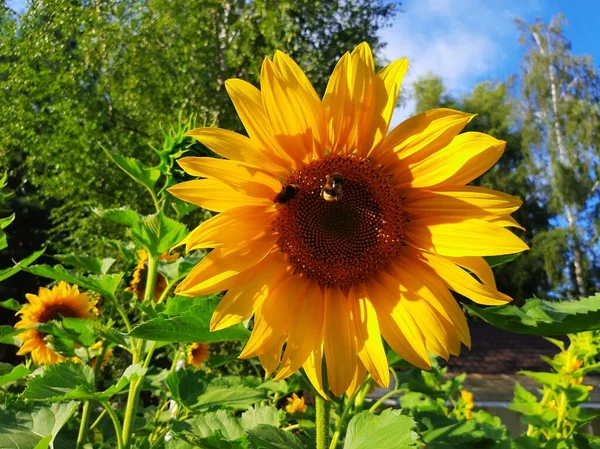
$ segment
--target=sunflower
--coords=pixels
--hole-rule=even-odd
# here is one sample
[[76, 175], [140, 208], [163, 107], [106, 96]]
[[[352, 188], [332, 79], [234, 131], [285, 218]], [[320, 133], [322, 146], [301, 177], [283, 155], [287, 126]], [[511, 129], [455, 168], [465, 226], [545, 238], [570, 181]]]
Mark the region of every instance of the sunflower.
[[[145, 290], [147, 279], [147, 267], [149, 255], [145, 250], [137, 250], [138, 260], [139, 260], [133, 275], [130, 285], [126, 290], [132, 292], [139, 300], [143, 300], [145, 297]], [[153, 299], [154, 302], [158, 301], [168, 284], [166, 277], [160, 273], [157, 273]], [[174, 253], [172, 256], [165, 253], [160, 256], [160, 260], [164, 260], [168, 262], [175, 260], [179, 257], [179, 253]]]
[[497, 291], [492, 272], [483, 256], [519, 253], [528, 247], [507, 228], [519, 226], [509, 215], [522, 204], [519, 199], [496, 191], [466, 185], [489, 169], [501, 157], [506, 143], [479, 132], [459, 133], [474, 116], [450, 109], [434, 109], [408, 119], [388, 133], [389, 124], [408, 62], [401, 58], [376, 73], [370, 48], [365, 42], [339, 60], [321, 100], [303, 72], [286, 54], [277, 51], [272, 61], [265, 57], [260, 76], [261, 91], [240, 79], [229, 79], [225, 85], [249, 137], [223, 129], [199, 128], [188, 133], [223, 158], [186, 157], [177, 162], [188, 174], [204, 178], [181, 183], [169, 189], [174, 196], [220, 214], [199, 225], [186, 239], [186, 249], [214, 248], [178, 286], [176, 294], [194, 296], [226, 291], [211, 320], [211, 330], [217, 330], [254, 317], [253, 332], [240, 357], [258, 357], [268, 374], [278, 369], [276, 379], [286, 378], [302, 366], [316, 389], [324, 396], [322, 365], [326, 361], [328, 385], [334, 395], [354, 392], [368, 373], [384, 388], [389, 384], [389, 372], [382, 337], [402, 357], [419, 368], [431, 368], [428, 352], [446, 358], [460, 352], [461, 342], [471, 347], [467, 323], [450, 289], [481, 304], [506, 304], [511, 298]]
[[187, 363], [193, 367], [198, 368], [210, 358], [209, 344], [205, 343], [193, 343], [188, 347], [187, 354]]
[[460, 390], [461, 401], [463, 406], [464, 414], [465, 419], [472, 419], [472, 411], [474, 407], [473, 393], [466, 390]]
[[[92, 299], [89, 294], [79, 292], [78, 286], [69, 284], [61, 281], [51, 289], [41, 287], [37, 295], [29, 294], [25, 295], [29, 303], [22, 307], [16, 314], [22, 316], [19, 322], [14, 325], [15, 329], [26, 328], [63, 317], [95, 319], [98, 314], [96, 307], [96, 300]], [[56, 352], [48, 346], [44, 338], [44, 334], [35, 329], [28, 329], [17, 336], [23, 343], [16, 355], [24, 355], [30, 352], [34, 363], [41, 364], [59, 363], [65, 361], [65, 357]]]

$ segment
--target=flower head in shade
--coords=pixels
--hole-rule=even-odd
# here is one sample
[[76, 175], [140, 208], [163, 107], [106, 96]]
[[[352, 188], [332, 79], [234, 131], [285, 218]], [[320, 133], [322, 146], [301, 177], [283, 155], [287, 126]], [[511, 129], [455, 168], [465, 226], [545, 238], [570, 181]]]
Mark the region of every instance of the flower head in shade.
[[212, 318], [211, 327], [214, 331], [254, 317], [253, 333], [240, 357], [258, 357], [266, 370], [281, 380], [302, 367], [317, 390], [323, 395], [322, 364], [326, 362], [329, 387], [334, 395], [354, 392], [369, 372], [380, 386], [389, 385], [388, 365], [381, 336], [405, 359], [420, 368], [430, 368], [428, 352], [447, 358], [460, 352], [461, 342], [470, 347], [468, 325], [450, 289], [482, 304], [506, 304], [511, 298], [497, 291], [492, 273], [483, 256], [517, 253], [528, 247], [506, 227], [518, 226], [510, 216], [522, 203], [517, 198], [492, 190], [466, 185], [489, 169], [501, 156], [506, 143], [476, 131], [459, 134], [474, 116], [448, 108], [424, 112], [387, 131], [408, 63], [403, 58], [376, 72], [370, 46], [362, 44], [339, 60], [321, 99], [297, 64], [282, 52], [276, 52], [273, 60], [266, 58], [262, 66], [259, 89], [240, 79], [228, 80], [225, 85], [249, 137], [223, 129], [199, 128], [188, 133], [223, 158], [187, 157], [177, 161], [187, 173], [202, 178], [173, 186], [169, 191], [177, 197], [220, 214], [199, 225], [186, 239], [187, 250], [213, 248], [178, 287], [177, 294], [195, 296], [227, 290]]
[[287, 404], [285, 408], [288, 414], [300, 413], [304, 413], [308, 407], [305, 403], [304, 397], [299, 397], [295, 392], [292, 396], [287, 398]]
[[198, 368], [203, 364], [210, 358], [209, 345], [208, 343], [193, 343], [188, 347], [187, 354], [187, 363], [192, 366]]
[[[148, 262], [149, 254], [144, 250], [137, 250], [138, 259], [138, 263], [134, 271], [130, 286], [125, 290], [132, 292], [139, 300], [143, 300], [145, 296], [148, 268]], [[156, 280], [153, 298], [154, 302], [158, 301], [167, 286], [167, 280], [164, 275], [158, 272]], [[175, 260], [179, 257], [179, 252], [172, 255], [164, 254], [159, 258], [168, 262]]]
[[[27, 294], [28, 304], [24, 305], [17, 313], [20, 317], [20, 321], [15, 324], [15, 328], [26, 328], [53, 320], [64, 318], [82, 318], [93, 319], [97, 318], [96, 300], [92, 299], [89, 294], [79, 292], [78, 286], [69, 284], [61, 281], [51, 289], [41, 287], [37, 295]], [[65, 358], [48, 346], [43, 333], [35, 329], [28, 329], [17, 335], [23, 344], [17, 354], [22, 355], [29, 353], [36, 364], [46, 364], [64, 362]]]

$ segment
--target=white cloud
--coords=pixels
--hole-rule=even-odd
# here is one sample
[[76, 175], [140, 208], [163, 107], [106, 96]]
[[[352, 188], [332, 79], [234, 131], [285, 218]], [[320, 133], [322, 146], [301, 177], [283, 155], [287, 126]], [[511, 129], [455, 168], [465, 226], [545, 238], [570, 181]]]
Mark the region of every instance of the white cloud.
[[[390, 61], [402, 57], [408, 57], [410, 66], [404, 85], [409, 88], [416, 79], [428, 73], [434, 73], [442, 77], [447, 88], [452, 94], [459, 94], [467, 91], [479, 80], [487, 78], [495, 78], [504, 73], [503, 68], [513, 52], [518, 52], [518, 33], [513, 23], [515, 17], [529, 16], [539, 11], [537, 0], [404, 0], [402, 4], [402, 13], [398, 14], [392, 27], [382, 30], [381, 36], [387, 45], [383, 52], [383, 56]], [[415, 102], [409, 99], [404, 107], [396, 109], [392, 122], [393, 126], [414, 113]]]

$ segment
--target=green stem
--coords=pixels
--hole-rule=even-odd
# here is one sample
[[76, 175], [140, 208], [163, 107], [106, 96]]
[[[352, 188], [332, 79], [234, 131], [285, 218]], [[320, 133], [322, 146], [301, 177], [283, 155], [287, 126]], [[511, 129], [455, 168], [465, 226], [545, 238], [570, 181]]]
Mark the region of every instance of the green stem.
[[398, 394], [406, 391], [405, 387], [400, 389], [395, 389], [383, 396], [376, 402], [373, 405], [369, 410], [369, 412], [374, 413], [378, 408], [380, 406], [384, 403], [384, 401]]
[[296, 424], [283, 428], [284, 431], [290, 431], [295, 430], [300, 428], [300, 426], [299, 424]]
[[148, 303], [154, 299], [154, 292], [157, 278], [158, 270], [158, 260], [160, 259], [156, 256], [150, 254], [148, 261], [147, 271], [148, 271], [146, 282], [145, 291], [144, 302]]
[[329, 426], [330, 406], [330, 402], [326, 399], [322, 397], [319, 393], [315, 393], [316, 409], [316, 449], [326, 449], [328, 446]]
[[90, 430], [94, 429], [97, 425], [98, 426], [101, 421], [107, 412], [105, 408], [99, 415], [96, 419], [92, 424], [89, 429]]
[[87, 431], [88, 430], [87, 425], [89, 418], [91, 414], [91, 401], [85, 401], [83, 406], [82, 413], [81, 421], [79, 430], [76, 445], [76, 449], [82, 449]]
[[101, 403], [111, 419], [113, 423], [114, 428], [117, 440], [117, 449], [123, 449], [122, 431], [119, 420], [115, 412], [107, 401], [101, 401]]

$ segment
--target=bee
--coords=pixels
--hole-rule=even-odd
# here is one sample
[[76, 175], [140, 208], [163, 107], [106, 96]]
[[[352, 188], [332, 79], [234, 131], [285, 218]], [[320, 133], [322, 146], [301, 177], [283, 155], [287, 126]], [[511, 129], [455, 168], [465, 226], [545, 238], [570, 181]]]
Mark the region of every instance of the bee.
[[282, 190], [277, 194], [273, 200], [274, 203], [285, 204], [294, 199], [297, 194], [300, 190], [298, 186], [293, 184], [289, 184], [282, 188]]
[[343, 191], [342, 186], [343, 179], [341, 173], [335, 173], [326, 176], [326, 181], [321, 191], [321, 195], [323, 199], [329, 202], [335, 202], [341, 199]]

